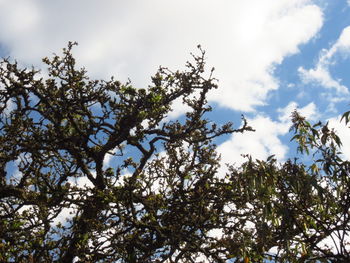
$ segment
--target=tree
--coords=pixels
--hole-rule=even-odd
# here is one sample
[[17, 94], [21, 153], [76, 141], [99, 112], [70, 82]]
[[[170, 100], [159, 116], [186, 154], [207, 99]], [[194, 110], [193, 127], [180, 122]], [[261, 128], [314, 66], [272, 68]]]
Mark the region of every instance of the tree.
[[[244, 122], [240, 129], [233, 129], [230, 123], [219, 127], [203, 117], [211, 109], [206, 102], [207, 91], [217, 87], [211, 74], [204, 78], [204, 52], [199, 56], [193, 56], [194, 63], [187, 62], [187, 71], [181, 72], [160, 68], [147, 89], [136, 89], [129, 83], [123, 84], [113, 79], [106, 81], [89, 80], [84, 69], [77, 69], [71, 50], [74, 44], [70, 42], [68, 48], [63, 50], [63, 55], [43, 60], [48, 66], [48, 77], [44, 79], [36, 69], [20, 69], [17, 64], [6, 59], [1, 63], [0, 74], [1, 89], [0, 94], [1, 104], [0, 143], [1, 147], [0, 166], [1, 183], [0, 188], [0, 256], [2, 261], [25, 262], [71, 262], [78, 259], [83, 262], [150, 262], [156, 260], [163, 262], [170, 258], [174, 261], [195, 259], [199, 254], [222, 262], [227, 254], [207, 237], [208, 230], [227, 225], [228, 216], [223, 207], [231, 198], [227, 184], [216, 178], [219, 158], [212, 140], [218, 136], [252, 129]], [[183, 121], [172, 121], [165, 118], [171, 109], [171, 103], [180, 98], [189, 109]], [[93, 187], [80, 187], [71, 182], [86, 177]], [[57, 217], [69, 209], [72, 214], [67, 222], [57, 222]], [[104, 168], [104, 161], [108, 155], [115, 155], [116, 162]]]
[[[240, 168], [231, 167], [231, 179], [236, 184], [250, 206], [252, 215], [250, 219], [254, 226], [251, 232], [249, 248], [254, 258], [258, 259], [263, 255], [267, 255], [276, 262], [350, 262], [350, 215], [349, 211], [350, 205], [350, 162], [343, 157], [341, 150], [342, 144], [335, 131], [328, 127], [328, 123], [324, 124], [320, 122], [312, 125], [295, 110], [292, 115], [293, 125], [290, 130], [294, 132], [293, 140], [298, 142], [298, 151], [302, 154], [303, 162], [297, 159], [289, 160], [282, 164], [278, 164], [272, 155], [266, 161], [254, 160], [248, 157], [248, 161]], [[345, 112], [342, 117], [348, 125], [350, 112]], [[275, 253], [265, 253], [273, 247], [275, 247]]]
[[[0, 67], [0, 200], [0, 262], [7, 262], [263, 262], [269, 258], [277, 262], [350, 262], [347, 234], [349, 230], [349, 162], [342, 159], [339, 149], [341, 143], [335, 132], [320, 123], [312, 125], [296, 112], [292, 114], [294, 138], [299, 144], [299, 151], [314, 158], [307, 164], [294, 159], [279, 164], [273, 156], [265, 160], [254, 160], [248, 156], [246, 162], [239, 167], [231, 165], [226, 175], [219, 174], [220, 156], [216, 153], [215, 138], [222, 135], [253, 130], [243, 118], [242, 127], [234, 129], [231, 122], [220, 127], [205, 117], [211, 109], [206, 100], [208, 92], [218, 87], [211, 71], [206, 77], [204, 52], [199, 48], [201, 54], [186, 64], [187, 69], [182, 72], [161, 67], [152, 79], [152, 84], [146, 89], [136, 89], [129, 83], [123, 84], [113, 79], [106, 81], [91, 80], [84, 69], [77, 69], [72, 53], [73, 43], [69, 43], [62, 56], [42, 60], [48, 65], [47, 75], [33, 69], [21, 69], [16, 62], [4, 59]], [[175, 100], [181, 100], [189, 108], [183, 118], [173, 121], [166, 118]], [[328, 237], [333, 238], [338, 250], [327, 248], [321, 243]], [[344, 113], [344, 120], [349, 123], [349, 113]], [[82, 181], [91, 184], [83, 187]]]

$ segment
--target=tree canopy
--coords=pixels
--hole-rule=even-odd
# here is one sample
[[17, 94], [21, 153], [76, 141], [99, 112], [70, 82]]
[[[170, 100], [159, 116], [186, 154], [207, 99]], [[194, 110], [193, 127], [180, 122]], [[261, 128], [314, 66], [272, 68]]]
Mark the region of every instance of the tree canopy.
[[[240, 127], [236, 128], [230, 123], [220, 126], [206, 117], [211, 108], [207, 101], [208, 91], [217, 88], [217, 80], [205, 68], [205, 54], [199, 46], [199, 55], [194, 55], [184, 71], [172, 71], [162, 66], [153, 77], [151, 85], [144, 89], [114, 80], [90, 80], [84, 68], [77, 68], [72, 52], [74, 43], [70, 43], [61, 56], [42, 59], [48, 67], [47, 72], [24, 68], [9, 59], [4, 59], [0, 65], [0, 262], [266, 262], [269, 258], [275, 262], [350, 262], [349, 231], [350, 182], [349, 175], [349, 163], [340, 152], [341, 142], [335, 132], [322, 123], [311, 124], [297, 112], [292, 113], [294, 140], [298, 142], [298, 151], [309, 159], [305, 164], [295, 158], [280, 164], [272, 155], [266, 160], [254, 160], [248, 154], [244, 165], [230, 165], [227, 174], [219, 174], [220, 158], [216, 151], [215, 139], [221, 135], [253, 131], [244, 118]], [[167, 117], [172, 108], [172, 103], [180, 99], [188, 108], [185, 116], [174, 121]], [[350, 113], [342, 115], [347, 124]]]

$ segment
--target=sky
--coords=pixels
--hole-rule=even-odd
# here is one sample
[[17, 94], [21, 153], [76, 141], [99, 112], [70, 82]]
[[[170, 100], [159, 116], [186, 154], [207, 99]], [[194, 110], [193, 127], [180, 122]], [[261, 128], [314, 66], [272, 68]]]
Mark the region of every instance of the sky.
[[[347, 71], [350, 58], [350, 1], [338, 0], [184, 0], [171, 1], [167, 0], [105, 0], [101, 1], [83, 0], [68, 1], [20, 0], [0, 0], [0, 57], [12, 57], [24, 66], [42, 67], [41, 58], [55, 53], [59, 54], [69, 41], [76, 41], [80, 44], [73, 51], [80, 65], [86, 67], [90, 76], [99, 79], [109, 79], [111, 75], [122, 81], [130, 79], [135, 87], [143, 88], [150, 84], [151, 77], [161, 64], [175, 70], [184, 68], [185, 62], [191, 58], [190, 53], [196, 53], [198, 43], [206, 52], [208, 69], [215, 67], [214, 75], [219, 81], [219, 88], [209, 94], [209, 101], [214, 109], [209, 118], [221, 124], [226, 121], [234, 121], [237, 128], [240, 124], [240, 115], [244, 114], [256, 132], [226, 136], [217, 142], [224, 163], [239, 163], [243, 161], [241, 154], [252, 154], [254, 158], [264, 159], [273, 154], [282, 161], [296, 154], [296, 147], [289, 142], [292, 136], [289, 132], [291, 112], [296, 108], [311, 121], [329, 120], [332, 127], [336, 127], [343, 140], [345, 156], [350, 157], [350, 137], [347, 127], [339, 122], [339, 116], [349, 108], [350, 96], [349, 92], [350, 78]], [[170, 118], [180, 118], [185, 110], [181, 104], [176, 104]]]

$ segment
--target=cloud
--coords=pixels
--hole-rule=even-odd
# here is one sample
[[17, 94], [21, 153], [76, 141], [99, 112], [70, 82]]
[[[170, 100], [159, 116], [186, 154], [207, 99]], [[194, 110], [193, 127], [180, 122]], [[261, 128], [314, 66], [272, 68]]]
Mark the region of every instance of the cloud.
[[[257, 131], [253, 132], [248, 132], [241, 134], [233, 134], [229, 140], [223, 143], [217, 148], [222, 157], [222, 164], [231, 163], [241, 164], [244, 160], [241, 154], [250, 154], [255, 159], [264, 159], [273, 154], [277, 160], [282, 161], [285, 159], [288, 152], [288, 147], [281, 141], [280, 137], [288, 133], [291, 125], [290, 115], [296, 108], [304, 116], [310, 119], [317, 119], [319, 115], [315, 104], [311, 103], [299, 109], [297, 102], [291, 102], [284, 108], [277, 109], [279, 116], [278, 121], [274, 121], [269, 117], [259, 114], [252, 119], [248, 119], [248, 123]], [[226, 169], [222, 169], [221, 174]]]
[[299, 72], [303, 82], [307, 84], [310, 83], [315, 82], [326, 88], [331, 89], [335, 89], [338, 94], [347, 94], [348, 92], [347, 88], [343, 85], [341, 85], [339, 80], [335, 80], [330, 74], [328, 65], [326, 65], [318, 64], [316, 68], [312, 69], [306, 70], [302, 67], [301, 66], [298, 70]]
[[295, 110], [296, 110], [304, 117], [308, 120], [311, 121], [316, 121], [320, 118], [320, 114], [317, 109], [317, 106], [312, 102], [302, 108], [299, 108], [298, 103], [294, 101], [291, 101], [285, 108], [281, 108], [277, 109], [278, 114], [279, 112], [279, 118], [278, 116], [279, 121], [283, 123], [287, 123], [291, 126], [291, 113]]
[[329, 127], [334, 129], [336, 132], [336, 133], [340, 138], [342, 142], [343, 147], [342, 145], [341, 151], [345, 159], [348, 160], [350, 159], [350, 148], [348, 147], [350, 144], [350, 136], [349, 127], [345, 125], [344, 120], [342, 122], [340, 121], [341, 117], [342, 116], [337, 116], [339, 117], [336, 117], [329, 119]]
[[56, 226], [59, 224], [64, 225], [71, 219], [76, 215], [76, 206], [74, 205], [69, 206], [71, 207], [63, 207], [61, 211], [59, 213], [51, 222], [51, 226]]
[[201, 0], [188, 1], [184, 0], [174, 1], [155, 0], [143, 1], [117, 1], [107, 0], [97, 4], [91, 0], [61, 1], [20, 0], [0, 2], [0, 40], [10, 52], [11, 56], [26, 64], [37, 64], [41, 57], [60, 50], [70, 40], [76, 40], [81, 44], [75, 51], [80, 63], [85, 66], [94, 77], [105, 78], [113, 75], [124, 81], [129, 77], [137, 87], [147, 86], [151, 76], [161, 64], [176, 69], [181, 68], [189, 57], [189, 52], [195, 50], [195, 46], [200, 43], [207, 52], [208, 64], [216, 67], [216, 76], [220, 81], [220, 88], [211, 94], [211, 100], [229, 108], [242, 111], [253, 111], [255, 106], [265, 104], [269, 92], [278, 88], [278, 81], [273, 75], [274, 66], [281, 63], [286, 56], [297, 53], [299, 45], [308, 42], [318, 31], [323, 24], [322, 10], [310, 0], [249, 0], [245, 1], [221, 0], [217, 1]]
[[349, 27], [344, 28], [340, 36], [336, 42], [328, 49], [323, 49], [320, 53], [320, 55], [315, 67], [310, 69], [306, 69], [302, 67], [298, 69], [300, 77], [305, 84], [314, 83], [320, 85], [326, 89], [330, 91], [335, 91], [335, 94], [323, 93], [322, 96], [327, 98], [330, 102], [328, 109], [330, 111], [335, 111], [335, 103], [345, 100], [344, 95], [349, 95], [349, 91], [347, 87], [341, 84], [341, 79], [336, 79], [330, 74], [330, 69], [333, 65], [337, 63], [338, 54], [339, 55], [346, 57], [350, 55], [350, 25]]
[[279, 159], [284, 159], [288, 149], [285, 145], [284, 146], [278, 137], [288, 132], [289, 126], [284, 123], [275, 122], [268, 117], [259, 115], [252, 119], [248, 119], [248, 123], [257, 131], [253, 132], [248, 132], [241, 134], [233, 134], [230, 140], [226, 141], [218, 147], [218, 152], [222, 155], [222, 164], [231, 163], [241, 164], [245, 160], [242, 156], [242, 154], [251, 154], [254, 159], [264, 159], [273, 154]]

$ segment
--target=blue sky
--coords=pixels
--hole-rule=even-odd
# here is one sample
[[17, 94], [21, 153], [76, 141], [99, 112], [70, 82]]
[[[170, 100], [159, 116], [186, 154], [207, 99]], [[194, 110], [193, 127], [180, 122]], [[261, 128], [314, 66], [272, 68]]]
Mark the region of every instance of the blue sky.
[[[41, 58], [54, 52], [59, 53], [68, 41], [78, 41], [79, 45], [74, 51], [79, 63], [87, 68], [90, 75], [95, 78], [108, 78], [112, 75], [125, 82], [129, 77], [135, 87], [144, 87], [149, 84], [151, 75], [155, 73], [159, 65], [167, 66], [173, 69], [181, 69], [199, 43], [206, 50], [208, 67], [216, 67], [215, 75], [219, 80], [219, 89], [212, 92], [208, 98], [215, 109], [210, 118], [220, 123], [224, 120], [234, 120], [238, 126], [240, 115], [244, 114], [257, 131], [253, 134], [236, 135], [218, 140], [219, 150], [223, 157], [223, 162], [242, 162], [241, 154], [250, 153], [257, 158], [265, 158], [274, 153], [281, 161], [295, 154], [295, 148], [290, 146], [288, 130], [290, 123], [289, 118], [291, 111], [298, 107], [310, 120], [331, 120], [331, 124], [339, 129], [339, 134], [344, 137], [344, 145], [350, 141], [346, 128], [337, 121], [341, 113], [347, 109], [350, 101], [349, 90], [350, 77], [347, 73], [350, 49], [350, 2], [343, 0], [244, 0], [190, 0], [172, 1], [168, 0], [94, 1], [90, 0], [60, 1], [26, 0], [10, 1], [0, 0], [0, 55], [12, 57], [25, 66], [35, 65], [42, 68]], [[181, 103], [175, 103], [172, 118], [178, 118], [185, 110]], [[350, 158], [350, 151], [345, 150], [345, 154]]]

